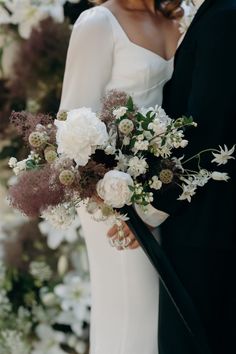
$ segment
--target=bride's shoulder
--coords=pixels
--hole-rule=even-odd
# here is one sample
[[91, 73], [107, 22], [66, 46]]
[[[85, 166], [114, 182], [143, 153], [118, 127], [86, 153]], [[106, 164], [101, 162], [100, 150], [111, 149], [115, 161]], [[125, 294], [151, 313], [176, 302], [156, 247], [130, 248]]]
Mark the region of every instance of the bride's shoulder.
[[87, 30], [93, 31], [97, 31], [110, 30], [111, 25], [107, 11], [105, 7], [103, 6], [96, 6], [83, 12], [81, 14], [78, 18], [74, 25], [75, 29], [77, 27], [82, 27]]

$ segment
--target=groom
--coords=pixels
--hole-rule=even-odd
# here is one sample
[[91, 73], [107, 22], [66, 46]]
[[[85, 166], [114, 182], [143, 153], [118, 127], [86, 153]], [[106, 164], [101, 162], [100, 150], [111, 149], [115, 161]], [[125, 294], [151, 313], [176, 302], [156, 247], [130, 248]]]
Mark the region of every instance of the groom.
[[[190, 204], [177, 200], [181, 190], [170, 189], [162, 195], [155, 194], [153, 207], [166, 213], [167, 219], [161, 226], [161, 245], [165, 255], [163, 259], [159, 246], [150, 235], [141, 220], [130, 210], [131, 225], [140, 243], [161, 275], [162, 283], [160, 291], [159, 330], [159, 354], [236, 354], [236, 166], [234, 160], [222, 170], [230, 173], [231, 179], [228, 183], [211, 183], [201, 189]], [[231, 148], [236, 142], [236, 0], [205, 0], [200, 8], [176, 54], [174, 72], [171, 81], [165, 86], [163, 107], [172, 119], [183, 115], [193, 116], [199, 127], [188, 134], [189, 145], [184, 156], [191, 156], [206, 148], [214, 148], [225, 144]], [[205, 166], [211, 170], [215, 167], [208, 161], [204, 161]]]
[[[162, 246], [178, 276], [193, 301], [202, 322], [211, 351], [215, 354], [230, 354], [236, 353], [236, 165], [234, 162], [225, 168], [232, 178], [227, 184], [213, 183], [207, 186], [193, 200], [190, 205], [182, 205], [177, 199], [176, 191], [170, 190], [168, 196], [156, 196], [154, 206], [170, 215], [166, 222], [161, 225], [161, 236]], [[236, 39], [236, 0], [205, 0], [192, 23], [186, 36], [176, 55], [174, 73], [172, 79], [165, 87], [163, 107], [172, 119], [184, 115], [188, 116], [192, 115], [198, 126], [189, 136], [189, 146], [185, 154], [191, 156], [206, 148], [226, 145], [233, 146], [236, 142]], [[160, 300], [159, 339], [160, 354], [194, 354], [195, 352], [177, 313], [165, 289], [161, 286]], [[209, 169], [214, 168], [212, 163]]]

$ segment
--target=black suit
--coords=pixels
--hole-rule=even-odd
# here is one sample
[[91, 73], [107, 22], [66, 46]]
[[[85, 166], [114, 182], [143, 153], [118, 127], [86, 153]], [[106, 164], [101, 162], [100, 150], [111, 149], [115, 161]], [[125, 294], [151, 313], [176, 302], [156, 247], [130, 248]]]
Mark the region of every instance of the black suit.
[[[171, 283], [172, 275], [168, 277], [172, 271], [166, 268], [161, 276], [165, 287], [161, 284], [159, 327], [159, 354], [193, 354], [197, 353], [230, 354], [236, 353], [236, 182], [236, 165], [234, 161], [223, 166], [222, 170], [230, 173], [231, 179], [228, 183], [222, 182], [210, 183], [200, 190], [191, 203], [176, 201], [181, 190], [171, 189], [161, 195], [157, 193], [153, 203], [156, 208], [167, 212], [171, 215], [161, 227], [161, 238], [162, 248], [179, 279], [172, 288]], [[206, 148], [213, 148], [225, 144], [231, 148], [236, 140], [236, 0], [206, 0], [200, 9], [176, 55], [173, 79], [165, 86], [163, 107], [173, 119], [183, 115], [192, 115], [199, 127], [186, 134], [190, 142], [184, 154], [190, 156]], [[163, 263], [155, 260], [161, 250], [158, 245], [146, 235], [133, 226], [140, 241], [158, 271]], [[185, 300], [181, 301], [181, 291], [175, 290], [183, 285], [197, 314], [190, 310], [191, 304], [184, 305]], [[179, 305], [183, 316], [188, 315], [187, 322], [192, 329], [191, 333], [173, 304], [173, 300]], [[219, 169], [204, 158], [204, 165], [210, 170]], [[135, 220], [135, 216], [131, 215], [131, 222]], [[136, 220], [136, 225], [141, 223]], [[172, 294], [172, 300], [168, 293]], [[197, 323], [194, 319], [195, 314]]]

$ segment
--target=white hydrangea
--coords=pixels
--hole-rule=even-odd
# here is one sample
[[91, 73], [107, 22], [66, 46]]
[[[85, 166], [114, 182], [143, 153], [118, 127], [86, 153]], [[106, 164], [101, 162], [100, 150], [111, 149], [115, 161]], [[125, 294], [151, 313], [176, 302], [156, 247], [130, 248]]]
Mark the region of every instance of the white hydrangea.
[[146, 159], [135, 156], [129, 160], [128, 165], [129, 166], [127, 172], [128, 173], [133, 177], [135, 178], [139, 176], [140, 175], [145, 174], [148, 168], [148, 163], [147, 165]]
[[103, 199], [105, 203], [112, 207], [117, 208], [122, 208], [125, 204], [130, 204], [133, 192], [129, 188], [134, 185], [134, 183], [130, 175], [126, 173], [119, 171], [113, 170], [106, 173], [102, 180], [99, 181], [97, 185], [97, 192], [99, 196]]
[[98, 147], [107, 144], [108, 139], [108, 135], [107, 131], [106, 126], [97, 116], [90, 108], [82, 108], [76, 109], [68, 112], [66, 121], [61, 121], [55, 120], [55, 124], [57, 128], [56, 138], [58, 146], [58, 153], [63, 155], [69, 158], [74, 160], [79, 166], [85, 166], [88, 162], [90, 157], [95, 151]]

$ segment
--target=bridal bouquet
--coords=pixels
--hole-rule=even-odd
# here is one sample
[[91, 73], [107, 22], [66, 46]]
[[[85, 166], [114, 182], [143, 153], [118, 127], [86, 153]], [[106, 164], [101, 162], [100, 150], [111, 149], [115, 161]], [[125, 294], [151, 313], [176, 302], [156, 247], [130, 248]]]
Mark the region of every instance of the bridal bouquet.
[[[111, 91], [104, 100], [102, 109], [99, 114], [95, 113], [89, 108], [80, 108], [65, 112], [59, 112], [55, 120], [51, 116], [39, 114], [35, 115], [14, 112], [11, 117], [11, 121], [22, 136], [29, 151], [29, 156], [18, 162], [13, 156], [8, 163], [17, 176], [9, 191], [9, 197], [11, 205], [30, 217], [41, 216], [52, 223], [57, 228], [67, 228], [73, 221], [80, 202], [86, 203], [88, 212], [92, 214], [96, 220], [104, 220], [108, 219], [118, 224], [128, 219], [118, 211], [126, 205], [137, 204], [145, 209], [153, 200], [153, 194], [157, 191], [164, 193], [166, 188], [174, 184], [179, 186], [180, 190], [179, 200], [186, 200], [190, 202], [198, 187], [202, 187], [210, 180], [228, 181], [228, 174], [216, 171], [210, 171], [201, 167], [201, 155], [206, 154], [213, 154], [212, 162], [221, 165], [226, 164], [229, 159], [233, 159], [234, 147], [229, 150], [226, 146], [215, 149], [207, 149], [186, 160], [175, 157], [176, 149], [184, 149], [188, 143], [183, 133], [187, 127], [197, 127], [192, 118], [182, 117], [175, 120], [171, 119], [160, 106], [148, 108], [139, 108], [135, 106], [133, 99], [123, 92]], [[197, 170], [190, 170], [186, 167], [189, 161], [197, 159]]]

